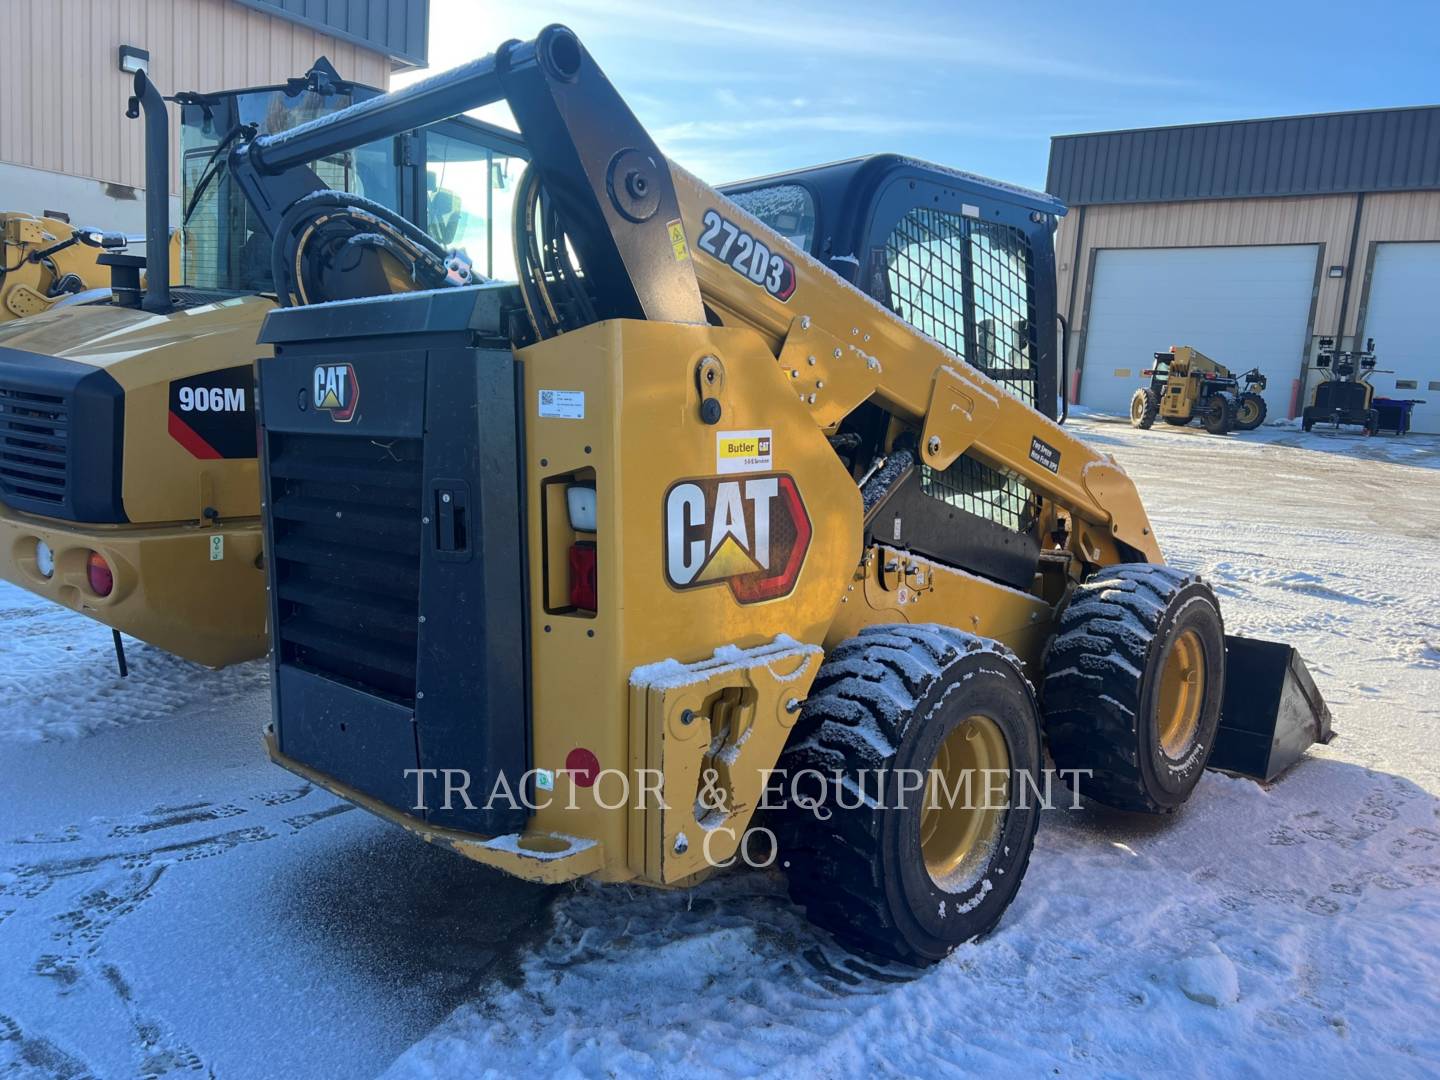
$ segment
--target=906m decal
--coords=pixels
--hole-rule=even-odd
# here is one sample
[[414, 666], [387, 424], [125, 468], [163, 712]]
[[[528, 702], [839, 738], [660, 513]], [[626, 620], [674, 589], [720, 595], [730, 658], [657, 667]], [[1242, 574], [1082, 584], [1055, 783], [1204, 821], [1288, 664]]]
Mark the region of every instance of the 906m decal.
[[257, 453], [256, 425], [253, 397], [253, 374], [250, 364], [200, 374], [169, 382], [167, 432], [194, 457], [207, 460], [255, 458]]
[[700, 249], [738, 272], [782, 302], [788, 302], [796, 289], [795, 267], [786, 257], [771, 251], [764, 243], [713, 209], [707, 209], [702, 216], [703, 230], [697, 242]]

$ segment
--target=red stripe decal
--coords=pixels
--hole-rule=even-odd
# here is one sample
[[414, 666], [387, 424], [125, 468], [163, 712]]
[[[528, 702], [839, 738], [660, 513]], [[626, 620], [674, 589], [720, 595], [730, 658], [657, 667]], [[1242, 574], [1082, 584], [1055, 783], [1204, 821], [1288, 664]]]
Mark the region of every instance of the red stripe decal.
[[181, 444], [192, 456], [202, 459], [219, 459], [223, 456], [184, 421], [172, 411], [168, 415], [168, 431], [171, 437]]

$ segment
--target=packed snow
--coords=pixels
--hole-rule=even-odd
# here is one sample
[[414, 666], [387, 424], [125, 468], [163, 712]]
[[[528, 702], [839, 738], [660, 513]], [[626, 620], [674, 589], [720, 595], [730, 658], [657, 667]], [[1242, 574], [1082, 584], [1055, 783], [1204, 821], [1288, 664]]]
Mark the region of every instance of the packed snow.
[[157, 1075], [193, 1071], [225, 1076], [656, 1075], [1374, 1076], [1434, 1076], [1440, 1059], [1440, 610], [1433, 551], [1440, 524], [1440, 437], [1367, 438], [1271, 428], [1221, 439], [1191, 428], [1140, 432], [1102, 417], [1077, 415], [1069, 429], [1117, 458], [1139, 485], [1168, 560], [1214, 583], [1230, 630], [1296, 643], [1330, 704], [1338, 736], [1271, 787], [1208, 773], [1187, 809], [1163, 821], [1064, 805], [1044, 814], [1026, 881], [997, 930], [924, 973], [850, 957], [788, 903], [779, 873], [731, 872], [681, 892], [588, 884], [547, 890], [501, 877], [372, 819], [266, 763], [258, 738], [269, 705], [263, 664], [210, 673], [131, 642], [131, 678], [114, 675], [108, 630], [0, 586], [0, 779], [7, 796], [0, 851], [0, 1074], [27, 1077]]

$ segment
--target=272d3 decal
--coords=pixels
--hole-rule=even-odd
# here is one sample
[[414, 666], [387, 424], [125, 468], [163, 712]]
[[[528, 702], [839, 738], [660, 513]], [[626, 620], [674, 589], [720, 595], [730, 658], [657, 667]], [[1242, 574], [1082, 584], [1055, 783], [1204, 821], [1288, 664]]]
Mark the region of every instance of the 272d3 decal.
[[774, 473], [733, 478], [718, 476], [679, 481], [671, 486], [664, 497], [663, 519], [666, 580], [673, 588], [682, 590], [726, 583], [737, 601], [746, 604], [783, 597], [795, 587], [812, 535], [812, 524], [792, 476]]
[[713, 209], [707, 209], [702, 216], [703, 230], [697, 242], [701, 250], [729, 266], [782, 302], [787, 302], [795, 292], [796, 278], [794, 265], [782, 255], [771, 251], [766, 244]]

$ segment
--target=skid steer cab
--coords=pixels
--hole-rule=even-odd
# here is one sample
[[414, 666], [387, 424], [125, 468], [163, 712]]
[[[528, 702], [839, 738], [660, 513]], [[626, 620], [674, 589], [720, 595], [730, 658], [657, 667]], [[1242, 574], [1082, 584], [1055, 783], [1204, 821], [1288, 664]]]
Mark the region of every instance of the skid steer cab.
[[[379, 91], [347, 82], [322, 58], [302, 77], [274, 86], [178, 95], [184, 216], [171, 233], [166, 197], [169, 155], [166, 100], [141, 74], [131, 112], [145, 117], [147, 188], [163, 196], [148, 203], [145, 256], [119, 247], [120, 238], [69, 228], [62, 220], [0, 215], [0, 424], [0, 578], [148, 643], [213, 668], [263, 656], [268, 648], [253, 380], [258, 331], [273, 302], [272, 236], [229, 175], [227, 151], [242, 134], [275, 133], [374, 97]], [[467, 247], [478, 274], [506, 273], [507, 245], [497, 266], [490, 254], [490, 207], [505, 204], [525, 151], [512, 134], [464, 117], [315, 159], [311, 165], [308, 216], [292, 223], [311, 238], [302, 259], [312, 300], [369, 285], [367, 276], [329, 270], [355, 232], [378, 236], [400, 218], [430, 230], [408, 250], [395, 245], [395, 265], [428, 263], [433, 281], [443, 280], [448, 249]]]
[[1154, 353], [1155, 366], [1140, 373], [1151, 379], [1150, 385], [1137, 390], [1131, 399], [1130, 416], [1132, 426], [1148, 430], [1158, 418], [1173, 426], [1185, 426], [1198, 419], [1208, 433], [1225, 434], [1232, 430], [1249, 431], [1259, 427], [1266, 419], [1267, 409], [1263, 393], [1267, 385], [1266, 377], [1256, 368], [1237, 376], [1228, 368], [1189, 346], [1172, 346], [1169, 351]]
[[1091, 450], [1051, 419], [1056, 364], [1051, 199], [893, 157], [750, 182], [731, 200], [665, 159], [570, 30], [550, 26], [536, 38], [313, 124], [239, 143], [230, 167], [260, 213], [284, 219], [283, 187], [301, 189], [309, 160], [504, 98], [532, 155], [514, 198], [516, 280], [305, 305], [284, 260], [257, 367], [275, 711], [266, 742], [277, 763], [434, 842], [526, 878], [687, 885], [738, 859], [784, 863], [792, 893], [815, 921], [858, 949], [919, 965], [995, 926], [1023, 878], [1045, 796], [1044, 745], [1084, 796], [1131, 810], [1164, 814], [1182, 805], [1221, 746], [1227, 768], [1273, 777], [1329, 728], [1298, 658], [1283, 644], [1248, 672], [1242, 701], [1223, 709], [1227, 668], [1260, 647], [1226, 635], [1214, 592], [1194, 574], [1166, 566], [1134, 486], [1115, 461]]

